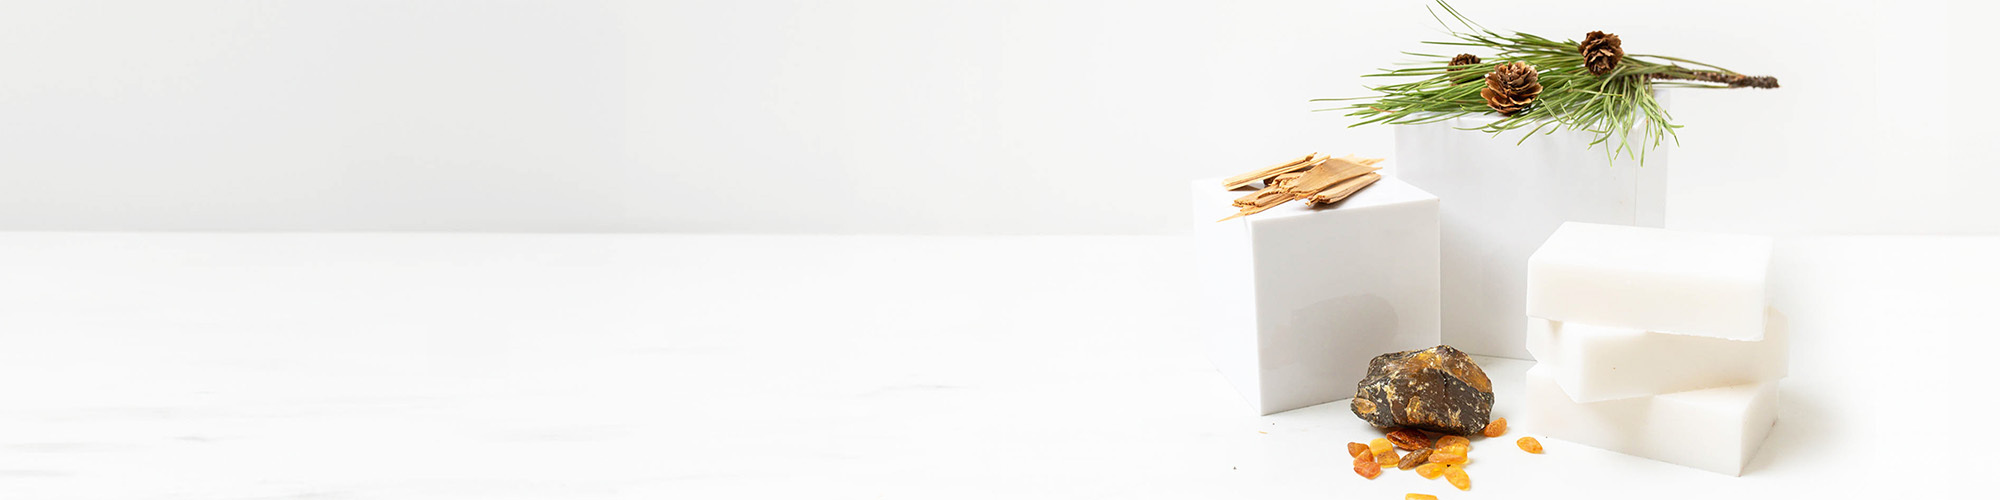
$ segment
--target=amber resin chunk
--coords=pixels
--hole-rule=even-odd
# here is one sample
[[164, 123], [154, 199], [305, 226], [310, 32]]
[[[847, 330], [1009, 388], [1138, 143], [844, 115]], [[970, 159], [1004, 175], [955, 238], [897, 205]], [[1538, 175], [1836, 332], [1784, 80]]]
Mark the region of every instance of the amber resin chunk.
[[1436, 448], [1441, 449], [1452, 448], [1469, 449], [1470, 441], [1467, 437], [1452, 435], [1447, 435], [1439, 438], [1435, 443]]
[[1446, 464], [1430, 463], [1417, 466], [1414, 470], [1418, 475], [1427, 479], [1435, 479], [1441, 476], [1448, 467]]
[[1372, 453], [1379, 455], [1393, 449], [1393, 445], [1385, 438], [1377, 438], [1372, 440], [1368, 445]]
[[1532, 437], [1523, 437], [1516, 441], [1521, 449], [1530, 453], [1539, 454], [1543, 452], [1543, 448], [1539, 441]]
[[1428, 458], [1434, 452], [1430, 449], [1420, 449], [1403, 456], [1397, 465], [1397, 468], [1403, 470], [1410, 470], [1428, 462]]
[[1507, 422], [1505, 418], [1495, 418], [1489, 425], [1485, 427], [1481, 434], [1487, 437], [1498, 437], [1505, 433], [1507, 426]]
[[1432, 442], [1423, 432], [1412, 429], [1398, 429], [1388, 433], [1386, 439], [1399, 448], [1406, 450], [1418, 450], [1430, 447]]
[[1382, 469], [1379, 464], [1372, 461], [1356, 463], [1353, 468], [1355, 472], [1363, 477], [1371, 480], [1378, 476], [1382, 473]]
[[1490, 381], [1481, 368], [1466, 354], [1449, 346], [1440, 345], [1429, 349], [1383, 354], [1372, 359], [1367, 374], [1359, 383], [1351, 408], [1356, 415], [1373, 425], [1382, 428], [1406, 427], [1459, 435], [1479, 434], [1489, 423], [1494, 397]]
[[1417, 493], [1407, 493], [1404, 500], [1438, 500], [1438, 497], [1433, 495]]
[[1469, 477], [1462, 468], [1456, 467], [1447, 467], [1444, 474], [1448, 482], [1453, 486], [1463, 491], [1469, 490], [1471, 484]]
[[1375, 460], [1378, 464], [1382, 464], [1386, 467], [1394, 467], [1400, 464], [1401, 458], [1393, 448], [1388, 451], [1381, 453], [1375, 455]]
[[1370, 447], [1365, 444], [1355, 442], [1351, 442], [1346, 446], [1351, 457], [1360, 455], [1361, 453], [1370, 452]]

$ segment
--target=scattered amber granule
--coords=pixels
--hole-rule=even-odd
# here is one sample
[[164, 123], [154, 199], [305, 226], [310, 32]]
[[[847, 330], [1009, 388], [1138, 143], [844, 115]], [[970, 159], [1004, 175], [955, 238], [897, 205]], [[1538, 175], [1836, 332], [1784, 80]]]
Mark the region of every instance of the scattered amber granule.
[[1421, 431], [1405, 428], [1388, 433], [1386, 438], [1398, 448], [1405, 450], [1417, 450], [1431, 447], [1431, 440]]
[[1505, 418], [1495, 418], [1481, 433], [1487, 437], [1497, 437], [1503, 435], [1506, 431], [1507, 427], [1507, 423]]
[[1368, 445], [1356, 442], [1351, 442], [1346, 445], [1351, 457], [1359, 455], [1365, 452], [1370, 452], [1371, 449]]
[[1470, 440], [1464, 436], [1452, 435], [1445, 435], [1437, 439], [1436, 446], [1441, 449], [1448, 447], [1462, 445], [1469, 448], [1470, 444]]
[[1466, 455], [1442, 451], [1438, 451], [1431, 454], [1428, 459], [1429, 463], [1450, 464], [1463, 464], [1467, 463], [1468, 459]]
[[1438, 497], [1433, 495], [1416, 493], [1407, 493], [1404, 500], [1438, 500]]
[[1361, 453], [1353, 457], [1353, 463], [1357, 465], [1366, 462], [1372, 463], [1375, 462], [1375, 455], [1371, 453]]
[[1416, 466], [1415, 471], [1418, 475], [1427, 479], [1435, 479], [1444, 473], [1448, 466], [1444, 464], [1431, 463]]
[[1463, 491], [1469, 489], [1471, 484], [1469, 477], [1462, 468], [1456, 467], [1448, 467], [1444, 472], [1447, 481], [1455, 487]]
[[1393, 445], [1386, 439], [1382, 438], [1376, 438], [1369, 443], [1369, 447], [1373, 453], [1379, 455], [1393, 449]]
[[1376, 454], [1375, 461], [1379, 464], [1386, 466], [1395, 466], [1399, 464], [1401, 458], [1395, 448], [1382, 453]]
[[1539, 454], [1543, 452], [1543, 448], [1539, 441], [1532, 437], [1524, 437], [1517, 440], [1517, 444], [1521, 449], [1530, 453]]
[[1354, 465], [1353, 469], [1358, 475], [1371, 480], [1379, 476], [1382, 472], [1380, 465], [1372, 461], [1359, 462]]
[[1432, 450], [1427, 448], [1411, 452], [1411, 453], [1404, 455], [1397, 465], [1397, 468], [1403, 470], [1409, 470], [1428, 462], [1428, 457], [1432, 454]]

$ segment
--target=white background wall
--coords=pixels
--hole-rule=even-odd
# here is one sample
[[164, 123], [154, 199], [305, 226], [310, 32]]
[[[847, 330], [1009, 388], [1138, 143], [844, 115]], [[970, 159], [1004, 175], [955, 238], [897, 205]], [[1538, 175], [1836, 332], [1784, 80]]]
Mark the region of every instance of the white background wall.
[[[1170, 233], [1184, 229], [1186, 180], [1227, 174], [1309, 151], [1386, 155], [1393, 151], [1389, 128], [1350, 128], [1339, 114], [1310, 112], [1309, 98], [1357, 95], [1362, 75], [1439, 36], [1422, 0], [1239, 2], [1072, 1], [616, 2], [365, 1], [271, 2], [165, 1], [0, 3], [0, 229], [638, 231], [859, 233]], [[1715, 91], [1674, 98], [1686, 148], [1673, 158], [1669, 222], [1674, 227], [1774, 233], [2000, 233], [2000, 172], [1990, 138], [1991, 9], [1973, 1], [1458, 1], [1459, 9], [1488, 26], [1569, 38], [1597, 28], [1619, 34], [1631, 52], [1678, 55], [1781, 78], [1782, 91]]]

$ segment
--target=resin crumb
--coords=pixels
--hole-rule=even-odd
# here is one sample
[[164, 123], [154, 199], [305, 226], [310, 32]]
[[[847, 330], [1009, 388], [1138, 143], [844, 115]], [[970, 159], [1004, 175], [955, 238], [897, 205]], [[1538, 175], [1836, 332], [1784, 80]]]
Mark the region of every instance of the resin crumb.
[[1469, 491], [1471, 483], [1469, 477], [1462, 468], [1456, 467], [1448, 467], [1444, 473], [1447, 480], [1451, 485], [1463, 491]]
[[1539, 454], [1544, 451], [1542, 446], [1539, 441], [1532, 437], [1524, 437], [1517, 440], [1517, 445], [1523, 450], [1535, 454]]

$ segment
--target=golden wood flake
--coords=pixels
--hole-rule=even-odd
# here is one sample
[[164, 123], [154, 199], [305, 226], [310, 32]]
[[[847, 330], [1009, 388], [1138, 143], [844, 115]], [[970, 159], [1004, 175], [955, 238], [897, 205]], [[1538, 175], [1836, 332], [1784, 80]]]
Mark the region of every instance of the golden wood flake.
[[1265, 180], [1277, 175], [1309, 168], [1314, 164], [1313, 160], [1320, 158], [1316, 152], [1308, 155], [1251, 172], [1228, 178], [1223, 181], [1224, 188], [1232, 190], [1247, 186], [1252, 183]]
[[1235, 189], [1260, 181], [1266, 183], [1263, 188], [1234, 200], [1232, 205], [1238, 209], [1238, 213], [1220, 220], [1225, 221], [1261, 212], [1293, 200], [1307, 200], [1312, 204], [1330, 204], [1345, 198], [1380, 178], [1374, 165], [1383, 160], [1361, 158], [1351, 155], [1339, 158], [1332, 158], [1315, 153], [1226, 179], [1223, 183], [1226, 188]]

